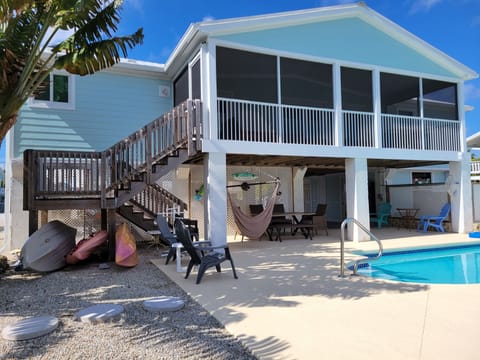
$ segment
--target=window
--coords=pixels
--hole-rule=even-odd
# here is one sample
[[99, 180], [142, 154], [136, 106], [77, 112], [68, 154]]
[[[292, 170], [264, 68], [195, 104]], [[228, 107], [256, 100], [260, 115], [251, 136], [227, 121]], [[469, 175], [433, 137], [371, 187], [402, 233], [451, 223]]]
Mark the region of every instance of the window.
[[416, 185], [429, 184], [431, 183], [431, 172], [412, 172], [412, 183]]
[[217, 93], [219, 97], [247, 100], [271, 103], [277, 103], [277, 58], [273, 56], [232, 49], [217, 47]]
[[342, 67], [341, 70], [342, 104], [342, 109], [352, 111], [373, 112], [373, 100], [372, 77], [371, 71]]
[[30, 105], [34, 107], [58, 108], [69, 109], [74, 109], [74, 104], [73, 87], [74, 77], [71, 75], [66, 75], [55, 73], [50, 73], [44, 81], [42, 90], [31, 100]]
[[333, 83], [332, 66], [327, 64], [318, 63], [285, 58], [281, 58], [281, 88], [282, 104], [298, 106], [303, 106], [325, 108], [333, 109]]

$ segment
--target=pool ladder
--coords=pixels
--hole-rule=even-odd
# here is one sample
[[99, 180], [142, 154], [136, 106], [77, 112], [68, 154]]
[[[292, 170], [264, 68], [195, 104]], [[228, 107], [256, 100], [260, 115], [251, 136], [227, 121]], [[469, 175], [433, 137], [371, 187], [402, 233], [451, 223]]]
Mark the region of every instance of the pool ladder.
[[374, 257], [363, 258], [359, 259], [354, 262], [353, 271], [353, 275], [357, 275], [357, 271], [360, 264], [366, 263], [377, 260], [382, 256], [383, 250], [383, 246], [380, 240], [375, 236], [363, 225], [359, 221], [354, 218], [346, 218], [341, 225], [341, 230], [340, 265], [341, 266], [340, 273], [340, 277], [345, 277], [344, 251], [345, 233], [346, 229], [346, 225], [352, 223], [356, 225], [371, 237], [371, 239], [375, 240], [379, 247], [378, 254]]

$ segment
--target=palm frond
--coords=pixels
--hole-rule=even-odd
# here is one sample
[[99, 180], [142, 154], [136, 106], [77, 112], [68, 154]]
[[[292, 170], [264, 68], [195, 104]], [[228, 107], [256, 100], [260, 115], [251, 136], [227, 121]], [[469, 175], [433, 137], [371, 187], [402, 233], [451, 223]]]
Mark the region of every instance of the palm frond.
[[117, 26], [120, 20], [119, 10], [112, 3], [104, 8], [97, 8], [92, 9], [87, 13], [79, 13], [72, 17], [66, 16], [58, 26], [62, 28], [66, 26], [76, 29], [75, 34], [63, 42], [53, 47], [53, 52], [71, 51], [84, 45], [90, 43], [98, 42], [102, 40], [110, 38], [117, 30]]
[[116, 37], [89, 44], [77, 50], [72, 51], [58, 57], [55, 62], [55, 68], [60, 69], [64, 69], [71, 73], [82, 75], [92, 74], [97, 71], [110, 67], [119, 62], [120, 58], [127, 56], [127, 48], [131, 48], [143, 42], [143, 29], [139, 29], [136, 33], [125, 37]]
[[[111, 66], [120, 61], [121, 56], [127, 57], [127, 50], [143, 42], [143, 28], [131, 35], [120, 37], [113, 36], [117, 30], [120, 19], [118, 0], [0, 0], [0, 139], [9, 127], [13, 126], [19, 109], [26, 99], [40, 88], [45, 77], [53, 68], [64, 69], [72, 73], [82, 75], [90, 74]], [[56, 46], [48, 49], [57, 30], [73, 30], [74, 34]]]

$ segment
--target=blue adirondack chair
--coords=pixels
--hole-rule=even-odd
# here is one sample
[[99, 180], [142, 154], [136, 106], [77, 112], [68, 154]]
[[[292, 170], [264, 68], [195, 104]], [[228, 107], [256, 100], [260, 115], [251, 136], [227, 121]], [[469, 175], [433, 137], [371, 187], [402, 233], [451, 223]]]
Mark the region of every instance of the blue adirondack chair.
[[423, 232], [425, 233], [429, 227], [433, 227], [437, 231], [443, 232], [444, 234], [445, 230], [443, 226], [443, 222], [447, 217], [449, 213], [451, 208], [450, 204], [446, 203], [442, 208], [439, 215], [429, 216], [421, 216], [419, 223], [417, 227], [418, 232], [423, 225]]
[[386, 202], [384, 202], [379, 205], [376, 213], [370, 215], [370, 222], [373, 223], [377, 223], [378, 230], [379, 229], [381, 229], [382, 225], [388, 225], [388, 219], [391, 214], [391, 209], [392, 207], [390, 203]]

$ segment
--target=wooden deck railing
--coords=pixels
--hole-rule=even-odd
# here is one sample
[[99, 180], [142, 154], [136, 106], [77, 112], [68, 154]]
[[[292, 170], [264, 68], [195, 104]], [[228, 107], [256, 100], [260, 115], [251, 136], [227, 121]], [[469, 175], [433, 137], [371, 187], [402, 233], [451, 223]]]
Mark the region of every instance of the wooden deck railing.
[[260, 142], [268, 143], [352, 147], [418, 150], [453, 151], [461, 151], [460, 132], [460, 122], [456, 120], [433, 119], [410, 116], [383, 114], [378, 114], [378, 126], [373, 112], [348, 111], [342, 110], [337, 123], [335, 121], [335, 111], [330, 109], [257, 102], [225, 98], [219, 98], [217, 103], [218, 139], [224, 140]]
[[180, 149], [187, 149], [190, 156], [200, 150], [201, 122], [201, 102], [197, 100], [188, 100], [111, 147], [102, 152], [80, 152], [66, 151], [28, 150], [24, 152], [24, 210], [36, 209], [35, 200], [97, 197], [101, 199], [103, 207], [111, 207], [106, 204], [107, 200], [114, 198], [116, 190], [127, 188], [132, 180], [142, 180], [149, 183], [153, 166], [157, 164], [164, 158], [173, 154]]

